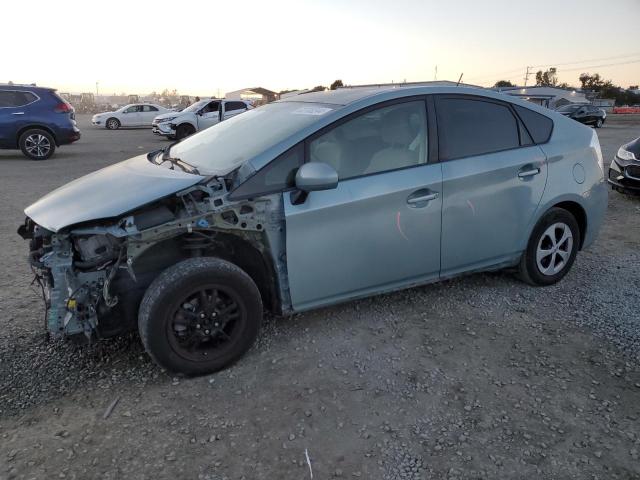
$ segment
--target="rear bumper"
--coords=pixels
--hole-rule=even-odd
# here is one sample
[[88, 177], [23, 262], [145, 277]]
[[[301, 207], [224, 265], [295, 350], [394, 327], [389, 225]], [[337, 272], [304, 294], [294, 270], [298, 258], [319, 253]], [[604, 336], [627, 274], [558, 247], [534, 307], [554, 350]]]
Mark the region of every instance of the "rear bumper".
[[588, 248], [596, 239], [604, 221], [608, 205], [608, 190], [605, 182], [601, 181], [592, 187], [592, 189], [583, 194], [585, 210], [587, 214], [587, 226], [582, 248]]
[[609, 184], [616, 188], [632, 194], [640, 194], [640, 161], [620, 161], [616, 156], [611, 163], [608, 171], [607, 180]]
[[70, 144], [77, 141], [81, 138], [81, 132], [77, 127], [73, 126], [72, 128], [64, 129], [59, 131], [57, 137], [57, 141], [58, 145], [63, 145]]

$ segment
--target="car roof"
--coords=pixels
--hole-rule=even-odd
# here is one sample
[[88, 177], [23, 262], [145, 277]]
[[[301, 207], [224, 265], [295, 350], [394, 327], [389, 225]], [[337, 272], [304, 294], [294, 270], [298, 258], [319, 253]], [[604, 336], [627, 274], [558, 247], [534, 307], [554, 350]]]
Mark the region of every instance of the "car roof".
[[24, 84], [0, 84], [0, 89], [5, 90], [28, 91], [39, 90], [56, 91], [56, 88], [38, 86], [34, 85]]
[[386, 100], [416, 95], [437, 94], [463, 94], [480, 96], [508, 101], [512, 103], [523, 103], [514, 97], [487, 89], [462, 86], [424, 85], [390, 85], [367, 87], [349, 87], [333, 90], [304, 93], [279, 100], [279, 102], [303, 102], [342, 106], [346, 106], [357, 103], [363, 104], [368, 103], [375, 103]]

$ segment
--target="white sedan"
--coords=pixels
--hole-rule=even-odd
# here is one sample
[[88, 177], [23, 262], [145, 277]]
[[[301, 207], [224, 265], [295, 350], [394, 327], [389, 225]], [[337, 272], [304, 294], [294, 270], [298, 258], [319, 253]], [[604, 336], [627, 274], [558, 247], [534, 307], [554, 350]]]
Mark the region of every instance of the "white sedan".
[[127, 105], [113, 112], [106, 112], [97, 114], [92, 117], [92, 124], [101, 127], [113, 130], [123, 127], [146, 127], [151, 126], [153, 120], [157, 115], [170, 112], [170, 110], [157, 104], [141, 103]]

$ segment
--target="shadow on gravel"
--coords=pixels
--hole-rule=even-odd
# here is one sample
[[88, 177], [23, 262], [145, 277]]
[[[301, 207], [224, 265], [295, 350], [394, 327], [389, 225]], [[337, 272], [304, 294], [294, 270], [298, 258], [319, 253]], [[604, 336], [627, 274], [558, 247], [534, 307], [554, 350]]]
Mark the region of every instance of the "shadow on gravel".
[[43, 404], [79, 390], [108, 389], [122, 383], [134, 382], [138, 384], [159, 381], [166, 378], [161, 369], [154, 365], [144, 351], [136, 333], [126, 335], [88, 345], [76, 345], [66, 341], [56, 340], [47, 340], [41, 335], [34, 335], [8, 347], [0, 351], [0, 417], [19, 413], [29, 407]]

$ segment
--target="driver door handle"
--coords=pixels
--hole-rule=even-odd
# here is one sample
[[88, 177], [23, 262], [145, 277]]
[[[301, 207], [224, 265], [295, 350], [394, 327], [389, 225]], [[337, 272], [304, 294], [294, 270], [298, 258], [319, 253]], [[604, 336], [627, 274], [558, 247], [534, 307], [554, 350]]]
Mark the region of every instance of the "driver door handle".
[[23, 115], [26, 113], [24, 112], [12, 112], [12, 115]]

